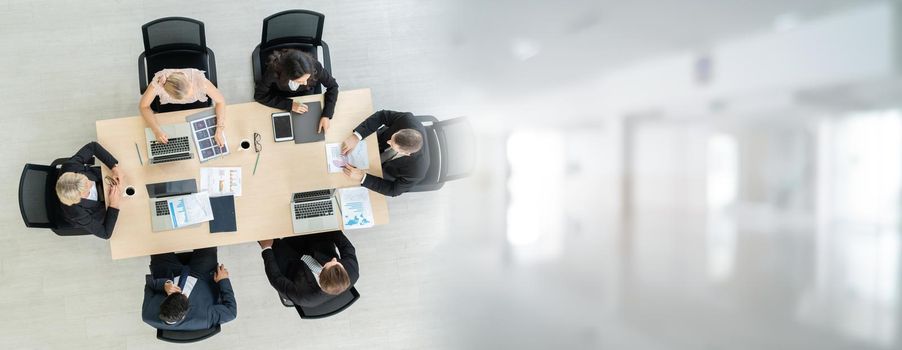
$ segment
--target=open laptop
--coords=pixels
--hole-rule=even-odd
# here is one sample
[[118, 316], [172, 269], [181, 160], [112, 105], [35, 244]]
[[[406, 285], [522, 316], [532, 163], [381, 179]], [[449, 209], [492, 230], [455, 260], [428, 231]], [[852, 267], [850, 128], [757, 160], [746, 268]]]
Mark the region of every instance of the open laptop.
[[173, 214], [170, 209], [169, 201], [186, 197], [191, 194], [197, 192], [197, 188], [195, 180], [191, 179], [176, 181], [150, 184], [146, 185], [147, 191], [150, 199], [151, 228], [153, 232], [157, 232], [171, 230], [175, 228]]
[[187, 123], [160, 125], [161, 129], [165, 132], [168, 138], [168, 143], [158, 142], [151, 128], [145, 128], [145, 133], [147, 141], [148, 164], [158, 164], [189, 159], [193, 159], [190, 136], [191, 132]]
[[339, 229], [339, 212], [337, 202], [331, 189], [293, 193], [290, 208], [294, 233], [305, 233], [317, 231], [334, 230]]

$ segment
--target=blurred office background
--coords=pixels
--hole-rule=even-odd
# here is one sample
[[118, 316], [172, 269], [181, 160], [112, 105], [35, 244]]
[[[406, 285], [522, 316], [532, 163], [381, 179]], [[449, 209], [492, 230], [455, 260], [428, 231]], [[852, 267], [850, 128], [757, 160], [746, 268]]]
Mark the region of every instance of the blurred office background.
[[473, 53], [458, 63], [470, 84], [462, 94], [471, 105], [481, 138], [482, 167], [470, 183], [472, 192], [454, 192], [453, 215], [468, 218], [466, 225], [452, 225], [439, 249], [453, 255], [451, 268], [459, 279], [448, 298], [446, 314], [466, 336], [455, 340], [458, 348], [717, 349], [902, 349], [902, 309], [900, 305], [900, 186], [902, 182], [902, 84], [902, 4], [890, 1], [579, 1], [560, 3], [507, 1], [461, 6], [454, 30], [458, 50]]
[[[477, 133], [478, 165], [471, 178], [450, 183], [438, 193], [410, 194], [389, 200], [392, 224], [352, 236], [362, 260], [361, 301], [342, 314], [319, 323], [300, 323], [274, 304], [253, 245], [225, 247], [220, 254], [235, 267], [240, 318], [198, 348], [268, 347], [510, 349], [902, 349], [900, 218], [902, 166], [902, 4], [882, 0], [632, 1], [387, 1], [286, 3], [281, 1], [208, 5], [178, 2], [50, 3], [6, 1], [0, 31], [3, 42], [3, 128], [16, 155], [4, 156], [12, 166], [1, 174], [10, 200], [21, 162], [55, 159], [93, 137], [94, 123], [72, 123], [86, 117], [102, 119], [136, 114], [135, 58], [141, 50], [139, 25], [161, 16], [182, 15], [206, 21], [208, 45], [216, 51], [221, 87], [231, 103], [251, 102], [249, 57], [263, 17], [283, 9], [301, 7], [323, 12], [336, 75], [343, 89], [372, 87], [376, 109], [408, 110], [445, 119], [468, 115]], [[2, 281], [0, 308], [8, 315], [0, 342], [19, 348], [53, 348], [40, 336], [47, 322], [67, 329], [49, 344], [100, 344], [110, 348], [159, 346], [137, 317], [139, 296], [113, 297], [112, 305], [136, 313], [84, 319], [79, 327], [65, 327], [86, 310], [79, 301], [93, 300], [94, 311], [107, 305], [86, 295], [65, 302], [65, 322], [57, 322], [51, 299], [66, 292], [29, 281], [35, 272], [24, 261], [47, 251], [98, 267], [99, 272], [66, 271], [58, 277], [74, 288], [81, 274], [111, 274], [139, 281], [146, 260], [110, 261], [103, 242], [39, 238], [22, 228], [11, 200], [3, 214]], [[56, 46], [74, 54], [63, 59], [94, 70], [83, 74], [39, 53]], [[116, 282], [117, 290], [139, 294], [140, 282]], [[84, 47], [104, 52], [104, 60], [73, 53]], [[41, 126], [54, 131], [53, 138], [35, 147]], [[54, 124], [48, 113], [69, 123], [66, 131], [46, 127]], [[44, 39], [65, 30], [82, 40]], [[36, 83], [57, 97], [50, 99], [31, 91]], [[68, 91], [53, 82], [78, 83], [79, 91]], [[23, 299], [41, 306], [35, 310], [15, 303]], [[17, 28], [33, 25], [42, 29], [23, 33]], [[20, 124], [36, 131], [9, 132]], [[94, 18], [86, 30], [81, 17]], [[24, 79], [11, 79], [25, 67]]]

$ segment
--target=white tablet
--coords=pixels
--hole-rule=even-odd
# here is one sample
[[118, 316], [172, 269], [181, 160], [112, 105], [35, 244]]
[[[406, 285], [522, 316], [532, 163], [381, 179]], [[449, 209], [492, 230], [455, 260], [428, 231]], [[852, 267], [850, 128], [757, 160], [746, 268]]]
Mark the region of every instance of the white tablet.
[[294, 139], [293, 129], [291, 115], [289, 112], [281, 112], [277, 113], [272, 113], [272, 123], [274, 131], [274, 138], [276, 142], [289, 141], [295, 140]]

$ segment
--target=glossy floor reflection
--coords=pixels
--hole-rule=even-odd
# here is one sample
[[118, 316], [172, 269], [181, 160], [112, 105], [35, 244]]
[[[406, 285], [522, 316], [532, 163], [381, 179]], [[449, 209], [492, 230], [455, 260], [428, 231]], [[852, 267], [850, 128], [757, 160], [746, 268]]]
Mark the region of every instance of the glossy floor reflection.
[[[473, 186], [477, 189], [503, 188], [507, 195], [497, 202], [485, 201], [477, 208], [458, 208], [457, 215], [469, 214], [487, 227], [504, 227], [505, 234], [474, 226], [469, 228], [484, 235], [478, 245], [472, 233], [450, 238], [443, 251], [468, 254], [440, 272], [459, 274], [449, 295], [448, 319], [467, 337], [456, 339], [460, 346], [523, 348], [738, 349], [895, 349], [900, 347], [900, 233], [899, 228], [902, 113], [893, 110], [860, 112], [803, 125], [779, 123], [733, 124], [675, 121], [611, 121], [577, 129], [513, 129], [485, 135], [483, 143], [507, 150], [484, 154], [488, 165], [505, 158], [510, 166], [498, 172], [486, 166]], [[457, 199], [463, 204], [471, 194], [460, 193]]]

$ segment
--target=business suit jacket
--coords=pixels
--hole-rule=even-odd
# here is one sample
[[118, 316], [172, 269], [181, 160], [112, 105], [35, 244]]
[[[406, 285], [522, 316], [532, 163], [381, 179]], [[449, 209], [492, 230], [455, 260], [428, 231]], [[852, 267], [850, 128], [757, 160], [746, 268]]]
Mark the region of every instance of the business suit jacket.
[[261, 81], [255, 85], [254, 100], [269, 107], [290, 111], [292, 106], [292, 100], [287, 97], [309, 95], [314, 94], [315, 90], [316, 84], [322, 84], [326, 89], [324, 96], [324, 103], [321, 116], [324, 117], [332, 118], [338, 94], [338, 85], [336, 81], [326, 69], [318, 62], [316, 64], [317, 74], [311, 78], [307, 85], [301, 86], [296, 91], [292, 91], [288, 86], [287, 79], [281, 79], [271, 71], [267, 71]]
[[359, 268], [355, 249], [341, 230], [313, 235], [289, 238], [280, 240], [273, 244], [288, 244], [288, 240], [296, 239], [300, 242], [289, 249], [296, 249], [298, 254], [292, 254], [285, 270], [280, 269], [275, 249], [264, 249], [262, 253], [266, 274], [272, 286], [295, 304], [306, 307], [314, 307], [335, 297], [322, 291], [309, 267], [300, 259], [300, 255], [310, 255], [322, 265], [334, 258], [343, 266], [349, 275], [350, 283], [349, 289], [359, 280]]
[[[422, 124], [414, 118], [413, 113], [382, 110], [370, 116], [353, 130], [364, 138], [377, 131], [377, 136], [380, 153], [389, 148], [387, 141], [391, 139], [392, 135], [402, 129], [413, 129], [419, 132], [423, 137], [423, 146], [419, 151], [407, 156], [400, 157], [382, 164], [384, 179], [367, 173], [362, 186], [387, 196], [397, 196], [407, 191], [424, 179], [429, 167], [429, 149], [426, 131]], [[378, 130], [384, 124], [384, 129]]]
[[182, 331], [209, 329], [216, 325], [220, 325], [233, 320], [237, 317], [237, 306], [233, 290], [229, 278], [223, 279], [217, 284], [208, 278], [199, 277], [189, 297], [189, 306], [187, 316], [181, 321], [172, 325], [167, 324], [159, 319], [160, 305], [167, 296], [163, 288], [167, 278], [161, 278], [153, 279], [149, 274], [146, 279], [142, 312], [142, 318], [144, 322], [157, 329], [170, 330], [184, 330]]
[[118, 216], [119, 210], [115, 208], [107, 208], [102, 200], [103, 196], [103, 183], [100, 171], [91, 167], [94, 163], [95, 157], [110, 169], [119, 163], [109, 152], [96, 142], [91, 142], [82, 147], [74, 156], [61, 164], [60, 173], [71, 172], [83, 174], [97, 184], [98, 194], [98, 201], [83, 199], [78, 203], [70, 206], [66, 205], [61, 205], [62, 216], [75, 227], [83, 229], [103, 239], [109, 239], [113, 232]]

